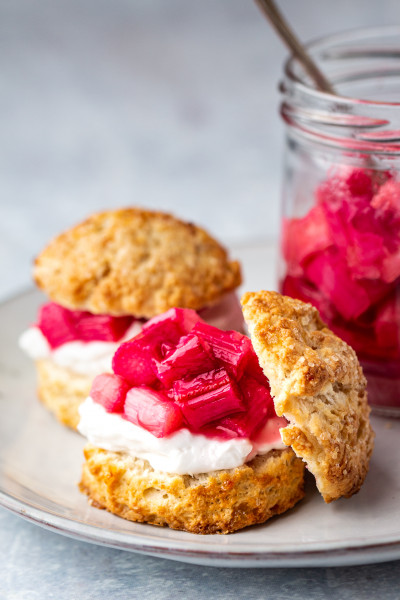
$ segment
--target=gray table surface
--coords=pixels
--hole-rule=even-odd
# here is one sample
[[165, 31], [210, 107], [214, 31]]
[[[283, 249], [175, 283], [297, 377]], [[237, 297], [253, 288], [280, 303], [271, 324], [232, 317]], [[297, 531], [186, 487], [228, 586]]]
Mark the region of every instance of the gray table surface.
[[130, 598], [140, 598], [144, 600], [168, 600], [178, 598], [194, 600], [208, 598], [234, 600], [240, 599], [319, 600], [340, 600], [361, 599], [398, 600], [400, 596], [400, 562], [395, 562], [357, 567], [338, 568], [266, 569], [237, 569], [205, 567], [180, 563], [92, 545], [66, 538], [38, 527], [4, 511], [0, 511], [0, 527], [2, 543], [0, 547], [0, 598], [12, 600], [40, 600], [51, 598], [58, 600], [93, 599], [103, 599], [124, 600]]
[[[0, 103], [0, 282], [0, 300], [29, 283], [31, 261], [49, 237], [97, 209], [134, 203], [168, 210], [204, 225], [226, 242], [276, 237], [279, 217], [279, 195], [283, 130], [277, 115], [278, 98], [277, 85], [285, 52], [250, 0], [204, 0], [201, 4], [184, 0], [58, 0], [0, 1], [1, 78]], [[219, 598], [276, 599], [400, 599], [400, 562], [346, 568], [260, 569], [235, 569], [194, 566], [87, 544], [46, 531], [0, 508], [0, 599], [19, 599]], [[398, 0], [374, 2], [336, 0], [335, 4], [313, 0], [282, 0], [282, 7], [294, 23], [303, 39], [362, 25], [388, 24], [398, 21]]]

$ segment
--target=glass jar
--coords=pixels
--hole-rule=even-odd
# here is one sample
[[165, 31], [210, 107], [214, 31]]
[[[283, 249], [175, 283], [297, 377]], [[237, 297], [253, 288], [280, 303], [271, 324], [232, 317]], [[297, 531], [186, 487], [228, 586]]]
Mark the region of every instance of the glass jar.
[[280, 286], [282, 293], [313, 303], [319, 310], [324, 321], [357, 351], [368, 381], [369, 402], [377, 413], [400, 417], [400, 34], [400, 27], [386, 27], [353, 31], [324, 38], [308, 46], [309, 51], [333, 86], [337, 96], [316, 90], [299, 63], [293, 58], [287, 62], [281, 89], [282, 95], [281, 114], [286, 125], [286, 155], [283, 188], [283, 211], [281, 237]]

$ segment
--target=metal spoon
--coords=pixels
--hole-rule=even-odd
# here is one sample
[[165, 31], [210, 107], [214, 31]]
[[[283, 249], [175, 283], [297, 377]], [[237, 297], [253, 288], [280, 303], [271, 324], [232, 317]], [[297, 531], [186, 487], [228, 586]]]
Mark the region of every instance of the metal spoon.
[[330, 83], [323, 74], [297, 37], [275, 4], [274, 0], [255, 0], [256, 3], [271, 23], [285, 44], [302, 65], [319, 90], [325, 92], [335, 95], [335, 91]]

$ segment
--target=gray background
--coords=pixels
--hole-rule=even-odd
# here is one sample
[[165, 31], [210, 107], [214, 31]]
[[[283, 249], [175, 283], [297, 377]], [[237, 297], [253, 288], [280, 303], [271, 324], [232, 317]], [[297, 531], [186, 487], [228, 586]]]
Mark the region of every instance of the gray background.
[[[279, 220], [279, 194], [284, 130], [279, 120], [277, 86], [286, 52], [250, 0], [1, 0], [0, 13], [0, 299], [29, 284], [31, 259], [43, 246], [48, 238], [95, 210], [132, 204], [167, 210], [204, 225], [227, 244], [276, 238]], [[400, 563], [349, 568], [232, 570], [185, 565], [94, 546], [65, 538], [31, 525], [1, 509], [0, 514], [0, 599], [166, 598], [326, 599], [400, 599]], [[400, 23], [399, 0], [282, 0], [281, 6], [304, 40], [356, 26]]]
[[[278, 115], [279, 96], [277, 88], [286, 52], [252, 0], [29, 0], [0, 0], [0, 293], [7, 294], [29, 281], [31, 259], [52, 236], [96, 210], [133, 204], [167, 210], [205, 226], [227, 243], [246, 240], [276, 237], [279, 224], [279, 194], [284, 130]], [[398, 0], [281, 0], [281, 6], [304, 40], [363, 25], [400, 23]]]

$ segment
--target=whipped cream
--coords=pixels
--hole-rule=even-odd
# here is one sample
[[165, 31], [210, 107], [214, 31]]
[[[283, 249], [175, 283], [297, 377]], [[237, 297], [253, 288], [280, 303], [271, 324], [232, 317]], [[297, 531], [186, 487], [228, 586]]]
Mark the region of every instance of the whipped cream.
[[277, 417], [268, 420], [254, 442], [246, 438], [216, 439], [192, 433], [187, 429], [180, 429], [165, 438], [158, 438], [146, 430], [134, 424], [115, 413], [108, 413], [103, 406], [93, 401], [89, 396], [79, 408], [80, 418], [78, 429], [93, 445], [115, 452], [123, 452], [135, 457], [147, 460], [154, 469], [171, 473], [192, 475], [217, 470], [234, 468], [240, 466], [258, 454], [265, 454], [271, 450], [286, 448], [281, 439], [279, 429], [287, 424], [285, 419]]
[[52, 349], [47, 340], [39, 328], [35, 326], [31, 327], [20, 336], [19, 345], [32, 360], [50, 359], [56, 364], [61, 367], [67, 368], [75, 372], [83, 375], [92, 376], [105, 372], [112, 372], [112, 359], [114, 354], [121, 343], [137, 335], [142, 330], [142, 323], [136, 320], [129, 328], [122, 339], [116, 342], [98, 341], [92, 341], [86, 342], [76, 341], [68, 342], [54, 349]]

